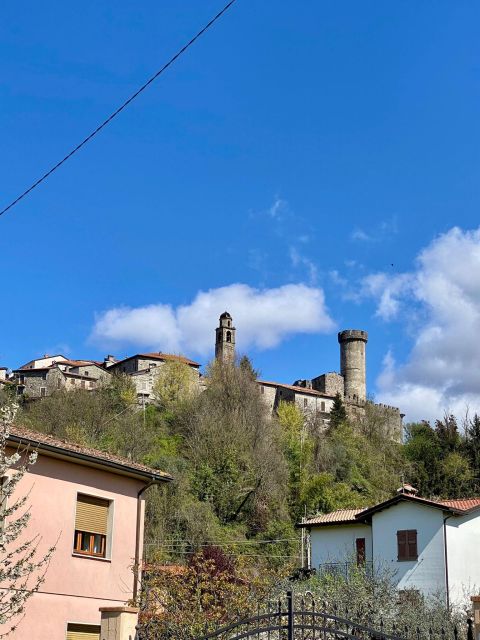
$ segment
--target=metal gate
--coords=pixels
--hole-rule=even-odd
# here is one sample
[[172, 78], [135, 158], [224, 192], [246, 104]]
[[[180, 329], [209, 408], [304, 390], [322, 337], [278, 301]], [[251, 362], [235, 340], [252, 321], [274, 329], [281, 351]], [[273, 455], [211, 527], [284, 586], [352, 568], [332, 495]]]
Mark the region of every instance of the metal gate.
[[398, 628], [394, 625], [387, 629], [382, 620], [372, 626], [351, 620], [347, 612], [341, 616], [336, 612], [327, 612], [325, 606], [317, 607], [315, 599], [308, 591], [296, 606], [292, 591], [288, 591], [284, 599], [270, 605], [266, 610], [211, 631], [195, 638], [183, 634], [178, 628], [175, 632], [159, 635], [154, 626], [148, 624], [139, 626], [136, 640], [161, 640], [174, 638], [180, 640], [241, 640], [245, 639], [266, 640], [435, 640], [474, 640], [472, 620], [468, 620], [467, 628], [460, 632], [456, 627], [450, 630], [442, 629], [430, 629], [422, 633], [420, 629]]
[[299, 608], [295, 608], [293, 594], [290, 590], [286, 595], [286, 602], [279, 601], [275, 607], [270, 607], [269, 611], [241, 620], [200, 637], [195, 640], [239, 640], [253, 638], [260, 640], [340, 640], [344, 639], [361, 640], [365, 639], [392, 640], [406, 640], [403, 636], [384, 632], [382, 623], [377, 631], [345, 618], [316, 609], [316, 604], [314, 598], [302, 598]]

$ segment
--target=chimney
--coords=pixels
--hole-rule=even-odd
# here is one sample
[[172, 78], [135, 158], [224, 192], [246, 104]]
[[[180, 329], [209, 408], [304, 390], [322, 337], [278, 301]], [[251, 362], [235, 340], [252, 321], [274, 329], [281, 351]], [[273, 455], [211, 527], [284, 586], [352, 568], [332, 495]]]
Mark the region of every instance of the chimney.
[[403, 494], [415, 496], [418, 492], [418, 490], [411, 485], [407, 483], [403, 483], [401, 487], [397, 489], [397, 494]]

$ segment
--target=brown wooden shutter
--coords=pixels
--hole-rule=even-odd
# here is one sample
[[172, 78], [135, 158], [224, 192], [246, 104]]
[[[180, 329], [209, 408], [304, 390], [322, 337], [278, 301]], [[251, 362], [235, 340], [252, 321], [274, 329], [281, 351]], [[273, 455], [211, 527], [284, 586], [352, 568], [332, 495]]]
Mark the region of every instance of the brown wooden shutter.
[[405, 533], [407, 533], [407, 538], [408, 558], [412, 560], [417, 559], [418, 555], [417, 550], [417, 530], [409, 530]]
[[397, 531], [397, 540], [398, 558], [399, 562], [407, 559], [407, 531], [401, 530], [403, 531]]
[[107, 535], [108, 519], [109, 501], [91, 496], [82, 495], [78, 495], [75, 524], [75, 529], [80, 531], [105, 535]]
[[71, 624], [69, 623], [67, 627], [67, 633], [66, 640], [100, 640], [100, 626], [95, 625], [75, 624]]

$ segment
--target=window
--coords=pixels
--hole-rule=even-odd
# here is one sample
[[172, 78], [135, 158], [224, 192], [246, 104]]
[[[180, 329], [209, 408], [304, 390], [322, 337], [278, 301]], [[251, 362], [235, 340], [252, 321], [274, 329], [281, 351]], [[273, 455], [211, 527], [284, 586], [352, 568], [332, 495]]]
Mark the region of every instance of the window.
[[356, 558], [357, 566], [362, 566], [365, 564], [366, 554], [366, 542], [365, 538], [356, 538]]
[[101, 630], [99, 625], [93, 625], [72, 623], [68, 623], [67, 627], [67, 631], [66, 640], [100, 640], [100, 634]]
[[45, 380], [47, 379], [47, 373], [43, 373], [42, 375], [42, 379]]
[[261, 394], [264, 394], [265, 390], [264, 386], [261, 386]]
[[81, 380], [81, 387], [84, 388], [85, 388], [85, 380]]
[[231, 343], [231, 332], [229, 331], [227, 331], [226, 336], [226, 341], [227, 343]]
[[307, 408], [308, 404], [308, 401], [305, 397], [304, 399], [304, 408]]
[[19, 378], [19, 383], [23, 385], [25, 382], [25, 375], [20, 375]]
[[417, 560], [418, 556], [417, 545], [417, 530], [401, 530], [397, 532], [397, 537], [398, 561], [406, 561]]
[[59, 378], [57, 381], [57, 389], [60, 389], [61, 387], [61, 382]]
[[40, 393], [41, 397], [45, 397], [46, 395], [46, 389], [45, 387], [41, 387], [40, 389]]
[[323, 400], [321, 403], [321, 411], [324, 412], [325, 412], [325, 403]]
[[107, 500], [87, 495], [79, 494], [77, 498], [77, 503], [75, 525], [74, 548], [75, 553], [96, 557], [106, 557], [106, 550], [108, 523], [110, 502]]

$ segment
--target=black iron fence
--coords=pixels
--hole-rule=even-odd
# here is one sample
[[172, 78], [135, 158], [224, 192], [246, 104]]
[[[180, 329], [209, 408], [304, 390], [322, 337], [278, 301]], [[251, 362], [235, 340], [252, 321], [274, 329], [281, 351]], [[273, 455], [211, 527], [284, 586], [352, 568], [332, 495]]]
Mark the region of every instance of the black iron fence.
[[165, 628], [160, 632], [152, 621], [141, 624], [138, 628], [137, 640], [241, 640], [250, 638], [258, 640], [443, 640], [474, 640], [472, 621], [469, 619], [466, 626], [423, 630], [408, 627], [398, 628], [394, 624], [387, 626], [381, 618], [375, 623], [361, 622], [362, 616], [349, 615], [348, 611], [340, 613], [335, 609], [328, 611], [324, 602], [319, 606], [311, 593], [307, 592], [303, 597], [295, 599], [290, 590], [284, 598], [270, 604], [248, 617], [243, 618], [229, 624], [212, 629], [207, 626], [203, 635], [192, 635], [180, 626], [175, 628]]

